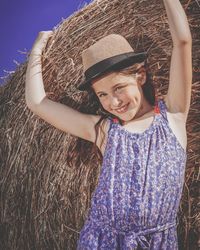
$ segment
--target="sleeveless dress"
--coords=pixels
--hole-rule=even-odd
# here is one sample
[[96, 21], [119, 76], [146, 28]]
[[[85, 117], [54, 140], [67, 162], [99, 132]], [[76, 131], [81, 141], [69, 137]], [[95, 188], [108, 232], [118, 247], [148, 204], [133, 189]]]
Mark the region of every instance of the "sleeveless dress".
[[77, 250], [131, 250], [136, 249], [165, 250], [174, 250], [178, 249], [177, 231], [177, 217], [184, 181], [186, 161], [186, 153], [169, 126], [166, 112], [167, 110], [164, 100], [160, 99], [154, 109], [154, 119], [149, 128], [142, 133], [134, 133], [127, 130], [115, 119], [107, 118], [110, 122], [107, 141], [97, 187], [92, 195], [91, 204], [87, 218], [81, 231], [78, 241]]

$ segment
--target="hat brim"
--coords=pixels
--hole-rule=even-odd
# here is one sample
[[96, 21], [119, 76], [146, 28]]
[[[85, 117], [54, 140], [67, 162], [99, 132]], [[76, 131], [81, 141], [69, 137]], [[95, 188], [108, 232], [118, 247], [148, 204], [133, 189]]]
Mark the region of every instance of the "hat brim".
[[[130, 52], [131, 53], [126, 53], [122, 55], [112, 57], [104, 60], [94, 65], [89, 69], [90, 71], [91, 76], [87, 77], [86, 78], [79, 86], [78, 89], [82, 91], [88, 90], [91, 86], [91, 81], [98, 77], [102, 76], [104, 74], [109, 72], [114, 71], [127, 67], [136, 63], [140, 63], [146, 60], [147, 56], [147, 52], [138, 53]], [[96, 69], [97, 73], [93, 73]], [[93, 74], [92, 76], [91, 71]]]

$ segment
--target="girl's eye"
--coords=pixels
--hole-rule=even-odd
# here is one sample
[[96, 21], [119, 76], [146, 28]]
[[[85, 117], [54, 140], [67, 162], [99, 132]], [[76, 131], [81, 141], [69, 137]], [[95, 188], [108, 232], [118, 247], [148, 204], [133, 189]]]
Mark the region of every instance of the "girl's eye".
[[100, 99], [101, 97], [107, 95], [105, 94], [101, 93], [103, 94], [99, 94]]
[[[119, 86], [115, 88], [115, 91], [117, 91], [125, 87], [126, 86]], [[102, 93], [98, 95], [99, 97], [100, 98], [104, 96], [106, 96], [106, 94], [104, 93]]]
[[115, 91], [116, 90], [119, 90], [123, 88], [125, 86], [119, 86], [121, 87], [116, 87]]

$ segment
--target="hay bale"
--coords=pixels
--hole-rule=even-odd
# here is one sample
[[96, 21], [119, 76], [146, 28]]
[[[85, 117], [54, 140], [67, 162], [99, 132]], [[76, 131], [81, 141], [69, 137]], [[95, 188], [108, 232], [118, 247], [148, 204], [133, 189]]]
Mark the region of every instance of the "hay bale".
[[[92, 193], [96, 187], [101, 165], [96, 163], [95, 157], [91, 157], [89, 163], [79, 161], [72, 169], [66, 163], [66, 158], [70, 151], [70, 146], [78, 139], [70, 135], [58, 130], [35, 115], [27, 107], [25, 101], [25, 75], [27, 64], [25, 61], [15, 72], [9, 76], [5, 85], [0, 88], [1, 99], [0, 104], [0, 123], [1, 127], [0, 134], [1, 141], [0, 160], [1, 164], [0, 173], [0, 193], [1, 197], [0, 208], [0, 249], [74, 249], [89, 208]], [[123, 0], [97, 0], [60, 23], [54, 30], [54, 35], [50, 40], [43, 55], [43, 73], [45, 89], [49, 98], [65, 104], [87, 113], [94, 113], [94, 108], [88, 104], [86, 94], [79, 92], [76, 88], [83, 79], [81, 59], [81, 52], [103, 36], [113, 33], [119, 33], [126, 37], [136, 51], [148, 50], [150, 57], [150, 68], [154, 76], [154, 81], [159, 94], [166, 94], [168, 83], [170, 55], [172, 47], [172, 43], [167, 22], [166, 14], [162, 1], [148, 0], [139, 1]], [[188, 156], [184, 187], [183, 193], [178, 216], [179, 220], [178, 234], [180, 249], [197, 249], [197, 236], [200, 231], [200, 223], [198, 207], [199, 197], [198, 188], [199, 182], [200, 146], [199, 142], [200, 136], [200, 86], [199, 71], [200, 33], [199, 29], [200, 19], [200, 7], [197, 0], [181, 1], [187, 13], [193, 38], [193, 79], [191, 107], [187, 123], [188, 137]], [[88, 141], [88, 150], [91, 146]]]

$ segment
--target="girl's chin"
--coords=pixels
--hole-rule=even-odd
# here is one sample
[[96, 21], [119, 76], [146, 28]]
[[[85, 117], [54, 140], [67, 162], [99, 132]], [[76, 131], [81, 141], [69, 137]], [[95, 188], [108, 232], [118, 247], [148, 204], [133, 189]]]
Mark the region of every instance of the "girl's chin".
[[125, 122], [127, 122], [133, 119], [134, 117], [133, 113], [132, 115], [131, 112], [126, 112], [126, 114], [122, 115], [117, 115], [118, 118]]

